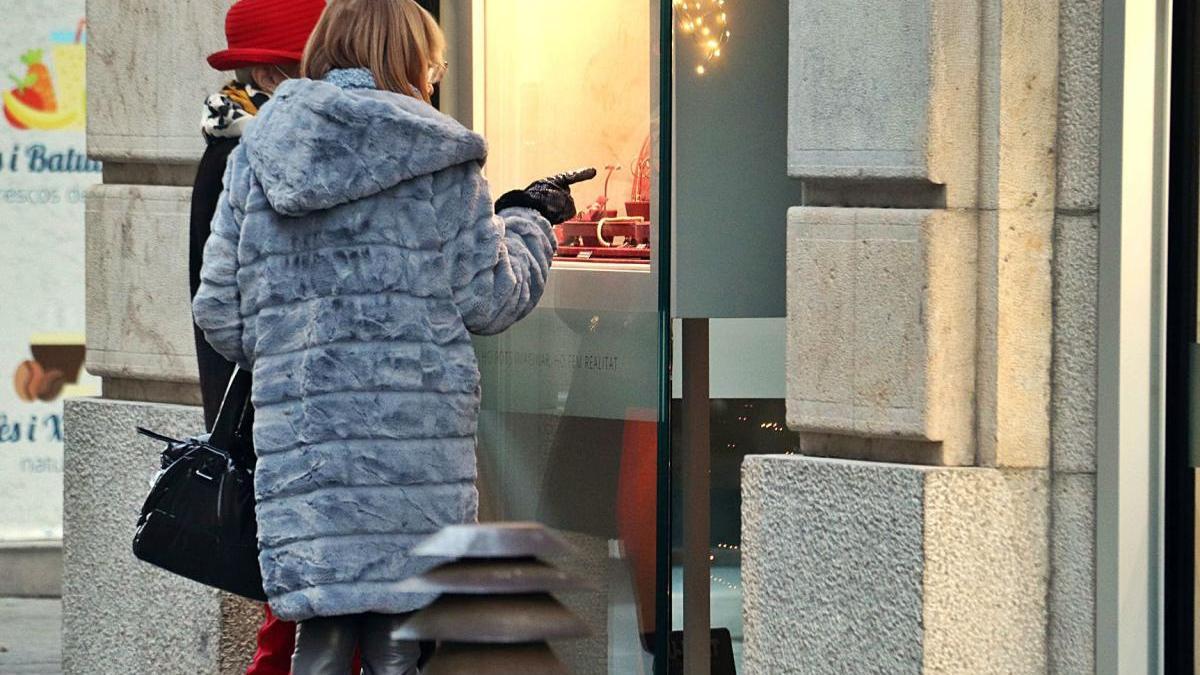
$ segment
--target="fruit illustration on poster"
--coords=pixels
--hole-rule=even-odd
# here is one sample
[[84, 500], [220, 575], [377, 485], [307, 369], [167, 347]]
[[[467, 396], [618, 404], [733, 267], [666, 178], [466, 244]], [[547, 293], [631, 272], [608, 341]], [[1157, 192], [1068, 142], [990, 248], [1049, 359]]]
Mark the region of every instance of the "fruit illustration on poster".
[[46, 49], [31, 48], [21, 55], [20, 61], [25, 71], [20, 75], [8, 73], [11, 87], [3, 92], [4, 117], [13, 128], [24, 130], [78, 130], [84, 127], [86, 116], [86, 75], [85, 22], [81, 21], [73, 33], [56, 32], [50, 36], [53, 70], [46, 60]]
[[[9, 94], [18, 102], [32, 110], [42, 109], [45, 105], [42, 99], [33, 87], [35, 76], [30, 75], [20, 78], [9, 76], [16, 85]], [[11, 125], [18, 129], [28, 129], [26, 125], [15, 117], [13, 113], [6, 104], [4, 112], [6, 118]]]
[[27, 69], [25, 79], [43, 104], [44, 109], [50, 111], [57, 110], [58, 106], [52, 78], [49, 70], [43, 61], [43, 49], [31, 49], [22, 55], [21, 60]]

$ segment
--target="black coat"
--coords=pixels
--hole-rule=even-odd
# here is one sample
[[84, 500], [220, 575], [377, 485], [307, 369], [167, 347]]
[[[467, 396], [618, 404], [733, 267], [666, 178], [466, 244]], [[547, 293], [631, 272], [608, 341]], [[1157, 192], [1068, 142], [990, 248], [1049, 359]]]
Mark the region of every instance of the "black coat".
[[[203, 260], [203, 250], [211, 230], [211, 224], [223, 186], [223, 178], [229, 154], [237, 147], [240, 139], [236, 138], [217, 138], [209, 142], [199, 165], [193, 188], [190, 218], [190, 245], [189, 266], [191, 295], [193, 299], [200, 284], [200, 272]], [[193, 324], [206, 428], [211, 429], [227, 386], [235, 366], [219, 354], [208, 344], [201, 330]]]

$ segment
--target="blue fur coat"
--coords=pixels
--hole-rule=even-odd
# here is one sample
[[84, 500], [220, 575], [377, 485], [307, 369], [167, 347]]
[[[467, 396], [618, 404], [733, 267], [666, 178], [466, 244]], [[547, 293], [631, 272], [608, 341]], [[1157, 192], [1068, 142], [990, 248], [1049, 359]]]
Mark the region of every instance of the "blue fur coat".
[[483, 139], [420, 100], [375, 89], [368, 71], [334, 71], [325, 81], [295, 80], [283, 83], [232, 155], [204, 258], [201, 286], [193, 304], [194, 318], [214, 348], [231, 360], [253, 369], [257, 466], [255, 483], [261, 567], [272, 609], [286, 621], [366, 612], [401, 613], [421, 607], [433, 598], [398, 592], [401, 581], [428, 568], [430, 562], [408, 556], [411, 546], [448, 524], [474, 521], [477, 511], [475, 443], [481, 380], [469, 333], [499, 333], [530, 312], [541, 297], [555, 247], [549, 223], [532, 209], [509, 209], [497, 216], [481, 169], [487, 150]]

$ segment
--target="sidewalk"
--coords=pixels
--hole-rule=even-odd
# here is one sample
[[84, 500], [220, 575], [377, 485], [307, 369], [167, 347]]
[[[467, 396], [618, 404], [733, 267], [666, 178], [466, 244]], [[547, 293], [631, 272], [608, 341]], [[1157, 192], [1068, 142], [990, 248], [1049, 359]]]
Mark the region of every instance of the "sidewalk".
[[62, 673], [61, 644], [61, 599], [28, 599], [0, 598], [0, 673], [7, 675], [49, 675]]

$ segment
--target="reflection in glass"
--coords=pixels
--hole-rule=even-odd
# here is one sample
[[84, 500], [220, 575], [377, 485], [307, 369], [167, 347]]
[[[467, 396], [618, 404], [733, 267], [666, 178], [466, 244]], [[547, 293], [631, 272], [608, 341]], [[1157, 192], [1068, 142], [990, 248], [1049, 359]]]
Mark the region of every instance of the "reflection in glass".
[[[786, 428], [786, 404], [783, 398], [722, 398], [711, 400], [710, 413], [712, 482], [710, 499], [711, 531], [709, 548], [710, 580], [710, 619], [712, 628], [729, 630], [735, 662], [740, 671], [742, 662], [741, 499], [740, 469], [746, 455], [769, 454], [795, 454], [799, 446], [798, 434]], [[672, 569], [672, 620], [675, 631], [683, 628], [683, 568], [678, 554]], [[682, 494], [676, 486], [672, 495], [672, 547], [678, 550], [682, 549]], [[675, 399], [676, 410], [672, 413], [673, 437], [678, 439], [681, 433], [679, 411], [680, 399]], [[777, 354], [768, 351], [764, 357], [744, 359], [748, 361], [765, 361]], [[679, 467], [675, 464], [673, 485], [680, 486]], [[714, 362], [729, 355], [716, 348]], [[727, 385], [720, 394], [730, 393]]]

